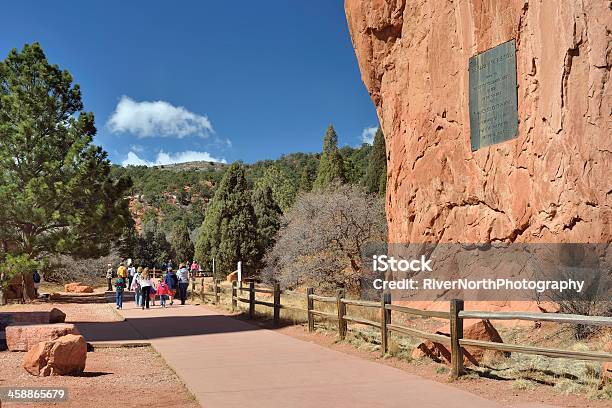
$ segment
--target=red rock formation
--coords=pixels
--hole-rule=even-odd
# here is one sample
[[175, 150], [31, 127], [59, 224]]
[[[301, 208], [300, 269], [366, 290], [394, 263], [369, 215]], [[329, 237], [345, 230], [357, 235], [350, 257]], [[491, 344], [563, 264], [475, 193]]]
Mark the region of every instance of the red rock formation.
[[25, 355], [22, 365], [26, 371], [33, 375], [39, 376], [60, 375], [72, 375], [82, 373], [85, 368], [87, 353], [87, 346], [83, 336], [70, 334], [54, 340], [40, 342]]
[[[487, 242], [497, 240], [509, 242], [608, 242], [612, 241], [611, 178], [612, 140], [610, 69], [612, 62], [612, 16], [608, 2], [597, 0], [540, 1], [524, 0], [461, 0], [457, 1], [345, 0], [346, 15], [363, 80], [375, 105], [386, 139], [388, 155], [387, 212], [390, 242]], [[468, 100], [468, 61], [470, 57], [510, 39], [516, 39], [519, 128], [518, 138], [471, 152]]]
[[6, 327], [6, 341], [8, 350], [13, 351], [27, 351], [31, 349], [40, 342], [50, 341], [69, 334], [80, 334], [74, 324], [64, 323], [56, 324], [20, 324], [10, 325]]
[[[501, 336], [494, 326], [487, 320], [479, 320], [477, 321], [471, 321], [464, 326], [463, 338], [490, 342], [503, 343]], [[445, 345], [427, 340], [419, 345], [413, 350], [412, 357], [417, 358], [428, 357], [437, 362], [451, 363], [451, 354], [449, 350]], [[485, 354], [485, 350], [477, 347], [464, 347], [464, 364], [467, 365], [473, 364], [478, 365], [482, 362]], [[446, 325], [435, 332], [450, 337], [450, 325]], [[490, 353], [500, 358], [505, 357], [509, 357], [510, 353], [496, 351]]]

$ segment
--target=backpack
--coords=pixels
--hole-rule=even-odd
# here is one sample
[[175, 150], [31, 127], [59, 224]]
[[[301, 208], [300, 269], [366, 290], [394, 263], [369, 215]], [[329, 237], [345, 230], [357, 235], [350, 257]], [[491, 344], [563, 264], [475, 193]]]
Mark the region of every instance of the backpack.
[[36, 283], [40, 283], [41, 279], [40, 274], [39, 275], [38, 271], [35, 271], [33, 275], [33, 282]]

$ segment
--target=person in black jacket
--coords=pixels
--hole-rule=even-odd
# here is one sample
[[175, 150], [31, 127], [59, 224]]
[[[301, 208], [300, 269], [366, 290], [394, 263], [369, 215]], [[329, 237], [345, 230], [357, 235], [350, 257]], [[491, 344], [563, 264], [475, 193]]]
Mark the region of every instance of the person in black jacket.
[[38, 271], [36, 269], [33, 274], [33, 279], [35, 294], [37, 298], [38, 296], [38, 289], [41, 281], [41, 277]]
[[170, 294], [168, 295], [170, 300], [170, 305], [173, 305], [173, 299], [176, 293], [176, 292], [178, 285], [178, 279], [176, 275], [171, 268], [168, 268], [168, 270], [166, 276], [164, 277], [164, 281], [168, 287]]

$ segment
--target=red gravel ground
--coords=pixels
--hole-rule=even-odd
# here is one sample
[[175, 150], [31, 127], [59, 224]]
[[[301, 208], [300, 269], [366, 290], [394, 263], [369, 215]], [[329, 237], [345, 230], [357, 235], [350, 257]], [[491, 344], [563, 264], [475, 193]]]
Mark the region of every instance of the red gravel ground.
[[[48, 407], [53, 406], [69, 408], [106, 407], [110, 406], [159, 408], [176, 407], [194, 408], [200, 406], [161, 357], [151, 347], [140, 347], [136, 348], [116, 348], [100, 349], [88, 353], [85, 373], [81, 376], [62, 376], [36, 377], [29, 374], [20, 366], [25, 352], [0, 352], [0, 387], [16, 386], [25, 387], [68, 387], [68, 401], [54, 404], [44, 403], [29, 404], [13, 403], [3, 403], [1, 407]], [[163, 397], [159, 397], [159, 392]]]
[[[194, 408], [200, 406], [173, 371], [169, 368], [162, 357], [149, 347], [137, 347], [133, 348], [106, 348], [88, 352], [85, 374], [78, 376], [64, 376], [36, 377], [27, 373], [21, 366], [25, 353], [4, 351], [0, 352], [0, 387], [14, 386], [27, 387], [68, 387], [69, 401], [55, 404], [44, 403], [30, 404], [3, 403], [1, 407], [46, 407], [55, 406], [65, 408], [107, 407], [111, 406], [159, 408], [178, 407]], [[19, 311], [45, 311], [56, 307], [66, 313], [66, 322], [98, 322], [119, 321], [124, 319], [108, 304], [70, 303], [35, 303], [22, 305], [18, 304], [0, 307], [0, 312]]]

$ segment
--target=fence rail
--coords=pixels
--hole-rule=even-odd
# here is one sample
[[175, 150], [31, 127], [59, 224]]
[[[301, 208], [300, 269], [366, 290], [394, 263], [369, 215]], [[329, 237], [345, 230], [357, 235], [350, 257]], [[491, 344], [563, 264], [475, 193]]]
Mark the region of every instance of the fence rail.
[[[337, 291], [336, 296], [328, 296], [316, 295], [313, 288], [307, 288], [305, 297], [307, 309], [281, 304], [281, 293], [299, 295], [295, 292], [282, 292], [278, 283], [269, 289], [255, 287], [255, 282], [250, 281], [248, 287], [238, 286], [236, 282], [232, 282], [231, 295], [232, 310], [236, 310], [238, 302], [247, 303], [249, 307], [249, 318], [254, 318], [256, 305], [274, 308], [274, 323], [278, 326], [280, 319], [280, 310], [285, 309], [307, 313], [308, 329], [312, 332], [315, 327], [315, 317], [336, 322], [340, 339], [344, 339], [348, 330], [348, 323], [367, 325], [381, 330], [381, 351], [384, 356], [388, 351], [388, 340], [391, 332], [432, 341], [450, 347], [451, 357], [451, 375], [458, 378], [463, 372], [464, 347], [476, 347], [507, 352], [541, 355], [549, 357], [599, 361], [612, 361], [612, 353], [593, 351], [578, 351], [485, 341], [463, 338], [463, 321], [469, 319], [545, 321], [550, 322], [612, 327], [612, 317], [548, 313], [466, 311], [462, 300], [451, 300], [449, 311], [436, 311], [424, 310], [391, 304], [390, 293], [384, 293], [380, 302], [351, 299], [346, 298], [343, 290]], [[392, 312], [450, 321], [450, 335], [428, 332], [414, 328], [392, 323]], [[380, 309], [380, 322], [350, 315], [346, 311], [347, 306]], [[213, 292], [205, 291], [205, 284], [202, 278], [201, 296], [213, 296], [215, 304], [219, 304], [222, 291], [218, 280], [212, 281]], [[336, 313], [315, 309], [315, 302], [336, 305]], [[258, 293], [273, 294], [273, 302], [256, 299]], [[246, 291], [250, 295], [246, 298], [238, 295]]]

